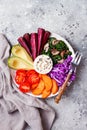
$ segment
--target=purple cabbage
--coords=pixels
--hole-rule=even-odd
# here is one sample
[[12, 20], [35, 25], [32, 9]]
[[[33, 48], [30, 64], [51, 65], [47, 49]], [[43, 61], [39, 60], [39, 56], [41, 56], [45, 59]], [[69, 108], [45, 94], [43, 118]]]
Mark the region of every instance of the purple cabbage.
[[[64, 82], [66, 78], [68, 73], [72, 66], [71, 65], [72, 57], [70, 56], [68, 56], [67, 59], [65, 59], [63, 63], [59, 63], [55, 65], [54, 66], [52, 70], [50, 71], [49, 76], [57, 81], [58, 85], [58, 86], [62, 86], [62, 85]], [[75, 72], [73, 72], [71, 76], [69, 82], [71, 83], [74, 79], [75, 81]]]

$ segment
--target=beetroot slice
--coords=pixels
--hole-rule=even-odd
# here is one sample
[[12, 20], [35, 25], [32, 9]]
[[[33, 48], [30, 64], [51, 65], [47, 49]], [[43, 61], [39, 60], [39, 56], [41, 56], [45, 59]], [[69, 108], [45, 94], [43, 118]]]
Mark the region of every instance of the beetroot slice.
[[40, 50], [40, 54], [42, 50], [43, 50], [44, 46], [48, 40], [49, 37], [51, 33], [49, 31], [45, 31], [42, 41], [42, 42]]
[[40, 53], [40, 46], [41, 48], [42, 41], [45, 31], [43, 28], [38, 28], [38, 48], [37, 55], [41, 54]]
[[31, 43], [32, 55], [33, 60], [35, 60], [35, 59], [37, 55], [38, 42], [38, 34], [36, 33], [31, 33]]
[[25, 33], [23, 36], [24, 39], [28, 42], [30, 42], [30, 37], [29, 33]]
[[27, 51], [30, 56], [32, 56], [30, 51], [26, 43], [26, 42], [23, 37], [20, 37], [19, 36], [18, 41], [22, 47], [24, 47], [26, 51]]
[[24, 40], [25, 40], [27, 45], [29, 49], [31, 54], [32, 54], [31, 49], [30, 38], [30, 34], [29, 33], [25, 33], [23, 36]]

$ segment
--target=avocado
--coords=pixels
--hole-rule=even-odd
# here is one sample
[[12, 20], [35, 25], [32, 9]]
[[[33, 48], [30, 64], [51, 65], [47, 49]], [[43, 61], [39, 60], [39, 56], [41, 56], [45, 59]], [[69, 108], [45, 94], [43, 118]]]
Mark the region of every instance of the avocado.
[[11, 51], [13, 55], [14, 56], [18, 57], [25, 60], [25, 61], [30, 63], [31, 65], [33, 62], [33, 61], [29, 54], [27, 52], [23, 47], [18, 44], [16, 45], [14, 45], [11, 50]]
[[17, 70], [18, 69], [26, 69], [24, 70], [34, 69], [33, 64], [34, 63], [30, 64], [28, 63], [30, 62], [27, 62], [24, 60], [18, 57], [14, 56], [10, 57], [8, 59], [8, 66], [13, 69]]

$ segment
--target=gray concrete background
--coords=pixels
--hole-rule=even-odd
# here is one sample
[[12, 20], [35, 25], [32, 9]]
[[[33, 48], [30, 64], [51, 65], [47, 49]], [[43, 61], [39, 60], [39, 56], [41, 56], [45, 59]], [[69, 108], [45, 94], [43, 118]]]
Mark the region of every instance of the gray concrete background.
[[56, 119], [52, 128], [52, 130], [87, 130], [87, 0], [0, 0], [0, 32], [5, 34], [12, 44], [14, 44], [17, 42], [17, 38], [27, 32], [36, 32], [38, 27], [42, 27], [52, 32], [54, 32], [62, 36], [68, 40], [74, 49], [79, 51], [82, 52], [83, 56], [80, 66], [78, 67], [76, 80], [74, 82], [67, 90], [63, 96], [62, 99], [58, 105], [54, 103], [54, 98], [48, 99], [47, 101], [50, 106], [56, 111]]

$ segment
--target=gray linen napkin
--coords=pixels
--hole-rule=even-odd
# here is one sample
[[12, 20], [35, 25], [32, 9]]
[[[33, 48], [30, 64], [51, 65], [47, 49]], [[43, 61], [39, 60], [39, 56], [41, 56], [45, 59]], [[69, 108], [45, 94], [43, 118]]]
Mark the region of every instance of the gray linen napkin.
[[27, 129], [25, 127], [26, 125], [28, 130], [50, 130], [53, 123], [55, 117], [55, 113], [52, 108], [48, 106], [45, 102], [40, 99], [27, 95], [24, 94], [19, 91], [15, 85], [12, 79], [10, 74], [10, 70], [7, 65], [7, 58], [9, 57], [10, 51], [10, 45], [8, 42], [8, 41], [3, 34], [0, 34], [0, 130], [23, 130]]

